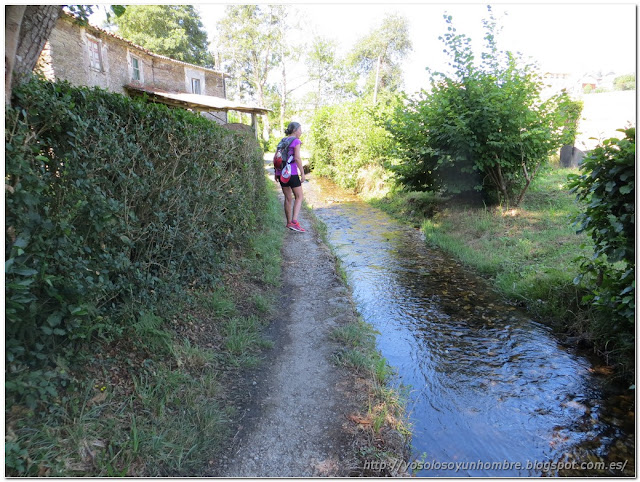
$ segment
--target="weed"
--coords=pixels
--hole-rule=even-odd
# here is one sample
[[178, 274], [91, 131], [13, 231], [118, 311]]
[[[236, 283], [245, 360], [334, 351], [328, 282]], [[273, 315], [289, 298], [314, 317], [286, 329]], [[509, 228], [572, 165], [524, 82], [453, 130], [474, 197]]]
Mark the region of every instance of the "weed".
[[[248, 268], [239, 261], [226, 267], [235, 277], [230, 282], [220, 281], [215, 286], [161, 299], [154, 309], [140, 310], [134, 306], [124, 309], [129, 320], [123, 330], [127, 337], [109, 342], [92, 341], [90, 350], [78, 354], [81, 368], [74, 370], [65, 389], [60, 391], [55, 404], [37, 406], [37, 410], [15, 404], [7, 407], [5, 462], [8, 474], [17, 476], [88, 477], [184, 477], [202, 474], [211, 459], [217, 456], [228, 440], [232, 418], [236, 416], [234, 407], [224, 402], [228, 396], [227, 379], [222, 374], [229, 366], [254, 367], [260, 363], [259, 350], [274, 345], [261, 337], [262, 320], [268, 312], [268, 300], [274, 288], [273, 272], [265, 273], [265, 279], [255, 279], [259, 272], [246, 276]], [[267, 214], [260, 233], [264, 242], [280, 246], [283, 234], [280, 221]], [[270, 258], [263, 265], [280, 266], [280, 249], [254, 254], [254, 246], [243, 248], [243, 254], [251, 259]], [[272, 191], [269, 198], [272, 213], [279, 204]], [[70, 371], [61, 362], [59, 370]], [[252, 282], [248, 289], [245, 280]]]
[[386, 406], [384, 406], [375, 412], [373, 416], [372, 427], [375, 433], [379, 433], [381, 428], [385, 424], [387, 417], [387, 411]]
[[220, 363], [220, 355], [209, 349], [204, 349], [191, 343], [189, 339], [185, 339], [182, 344], [174, 344], [172, 352], [178, 366], [193, 370], [200, 371], [214, 367]]
[[137, 321], [132, 324], [133, 331], [140, 340], [144, 340], [144, 344], [148, 346], [152, 351], [160, 353], [166, 353], [170, 347], [170, 335], [161, 328], [165, 321], [162, 318], [151, 313], [142, 312]]
[[331, 337], [336, 340], [350, 347], [359, 347], [366, 346], [372, 339], [376, 331], [371, 326], [361, 321], [357, 322], [351, 323], [337, 327], [331, 332]]
[[310, 218], [315, 231], [316, 231], [325, 245], [329, 247], [333, 256], [334, 262], [334, 267], [337, 274], [345, 286], [348, 286], [348, 277], [346, 272], [342, 266], [331, 245], [328, 239], [328, 233], [326, 225], [315, 215], [312, 208], [305, 203], [304, 206]]
[[251, 347], [257, 343], [258, 339], [255, 317], [237, 317], [229, 320], [225, 327], [225, 335], [226, 339], [225, 344], [226, 348], [234, 355], [240, 355], [247, 351]]
[[341, 366], [349, 367], [361, 373], [367, 374], [371, 368], [371, 361], [368, 355], [357, 349], [347, 349], [339, 352], [335, 356], [336, 362]]
[[393, 373], [393, 370], [388, 364], [385, 358], [380, 358], [375, 360], [373, 366], [373, 371], [374, 377], [377, 383], [381, 386], [385, 385], [390, 377]]
[[255, 309], [258, 313], [265, 314], [269, 314], [272, 309], [272, 303], [271, 299], [266, 296], [259, 293], [252, 296], [252, 301]]
[[227, 318], [233, 316], [237, 310], [234, 302], [224, 286], [220, 287], [210, 294], [208, 299], [202, 300], [202, 306], [211, 312], [212, 315], [219, 318]]

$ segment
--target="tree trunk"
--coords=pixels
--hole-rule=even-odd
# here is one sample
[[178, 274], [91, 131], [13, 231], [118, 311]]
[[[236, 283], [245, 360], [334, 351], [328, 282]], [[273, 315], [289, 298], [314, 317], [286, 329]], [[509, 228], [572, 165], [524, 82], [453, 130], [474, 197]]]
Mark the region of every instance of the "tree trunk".
[[10, 104], [11, 98], [11, 90], [12, 76], [15, 60], [15, 54], [18, 46], [20, 30], [26, 5], [7, 5], [5, 8], [5, 104]]
[[504, 180], [503, 174], [502, 174], [500, 165], [497, 165], [496, 169], [496, 173], [498, 181], [498, 185], [499, 189], [502, 194], [507, 205], [508, 206], [510, 201], [506, 184]]
[[[268, 141], [269, 137], [270, 128], [268, 116], [264, 114], [263, 119], [263, 132], [262, 134], [263, 140]], [[264, 97], [264, 87], [262, 83], [258, 83], [258, 92], [261, 106], [265, 106]]]
[[319, 75], [318, 80], [318, 85], [313, 114], [315, 115], [320, 106], [320, 100], [322, 93], [322, 81]]
[[62, 10], [62, 5], [33, 5], [21, 6], [5, 6], [5, 96], [5, 102], [9, 104], [12, 90], [15, 85], [25, 79], [32, 73], [44, 46]]
[[519, 207], [520, 204], [526, 192], [529, 187], [531, 182], [535, 176], [538, 170], [542, 163], [538, 163], [532, 174], [530, 176], [527, 170], [525, 163], [523, 159], [522, 164], [523, 170], [526, 181], [525, 185], [521, 191], [514, 207]]
[[287, 97], [286, 67], [284, 61], [282, 64], [282, 90], [280, 110], [280, 120], [281, 132], [284, 132], [285, 128], [284, 124], [285, 124], [286, 107]]
[[377, 95], [379, 83], [380, 70], [381, 62], [381, 55], [379, 55], [378, 58], [376, 74], [373, 101], [374, 106], [377, 102]]

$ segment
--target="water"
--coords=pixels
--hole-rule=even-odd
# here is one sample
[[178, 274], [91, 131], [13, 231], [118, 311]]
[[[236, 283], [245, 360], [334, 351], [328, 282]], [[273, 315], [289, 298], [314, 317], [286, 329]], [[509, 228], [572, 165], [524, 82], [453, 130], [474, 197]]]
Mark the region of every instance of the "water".
[[550, 330], [492, 293], [487, 283], [438, 250], [427, 248], [419, 231], [398, 223], [389, 216], [369, 206], [324, 180], [316, 179], [304, 186], [307, 201], [327, 227], [329, 240], [345, 268], [358, 310], [364, 319], [379, 331], [378, 347], [391, 366], [397, 370], [399, 383], [410, 387], [408, 407], [413, 434], [412, 445], [418, 476], [455, 477], [463, 476], [502, 477], [551, 475], [580, 476], [635, 475], [633, 394], [613, 390], [589, 359], [561, 346]]

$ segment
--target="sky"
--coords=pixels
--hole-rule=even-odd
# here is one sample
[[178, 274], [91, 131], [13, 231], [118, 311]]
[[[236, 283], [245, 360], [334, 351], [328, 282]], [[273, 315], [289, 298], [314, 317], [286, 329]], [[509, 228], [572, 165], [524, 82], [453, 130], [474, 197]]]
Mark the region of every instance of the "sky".
[[[519, 52], [535, 60], [544, 72], [564, 73], [578, 75], [593, 71], [612, 72], [621, 75], [635, 72], [637, 60], [637, 2], [599, 3], [568, 1], [561, 3], [525, 3], [509, 2], [491, 3], [495, 15], [499, 18], [503, 29], [498, 38], [498, 49]], [[404, 62], [405, 88], [406, 92], [415, 92], [429, 83], [425, 67], [437, 70], [445, 70], [447, 59], [442, 51], [444, 44], [437, 38], [446, 32], [446, 25], [443, 19], [445, 13], [452, 15], [455, 29], [471, 38], [473, 47], [479, 51], [483, 46], [482, 20], [487, 17], [487, 3], [483, 2], [375, 2], [323, 3], [296, 0], [285, 3], [298, 11], [302, 26], [302, 37], [295, 40], [302, 43], [318, 34], [337, 41], [340, 54], [344, 55], [363, 37], [379, 26], [386, 15], [397, 13], [408, 19], [413, 50]], [[195, 2], [211, 41], [215, 35], [217, 21], [224, 16], [225, 2]], [[100, 19], [97, 14], [92, 23]]]
[[[621, 75], [636, 72], [637, 50], [637, 3], [583, 3], [491, 3], [495, 15], [500, 18], [503, 29], [498, 39], [498, 47], [502, 50], [518, 51], [536, 61], [543, 71], [578, 75], [593, 71], [614, 72]], [[392, 2], [312, 3], [296, 1], [291, 4], [299, 11], [303, 26], [303, 35], [309, 40], [316, 34], [337, 40], [340, 53], [346, 54], [358, 40], [380, 25], [383, 17], [396, 12], [408, 19], [413, 51], [404, 63], [406, 92], [414, 92], [427, 85], [426, 66], [436, 70], [445, 69], [447, 58], [442, 52], [444, 45], [438, 38], [447, 31], [443, 16], [446, 12], [452, 16], [455, 29], [471, 38], [474, 48], [482, 49], [484, 32], [481, 19], [487, 18], [487, 2], [410, 3]], [[210, 33], [215, 32], [215, 24], [224, 14], [225, 3], [197, 3], [205, 27]]]

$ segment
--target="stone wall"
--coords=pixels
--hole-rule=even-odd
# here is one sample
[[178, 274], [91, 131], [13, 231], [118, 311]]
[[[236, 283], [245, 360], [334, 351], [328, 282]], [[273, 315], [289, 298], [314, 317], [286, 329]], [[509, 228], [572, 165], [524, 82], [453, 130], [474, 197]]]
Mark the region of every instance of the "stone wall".
[[[65, 80], [75, 85], [94, 86], [125, 95], [124, 85], [135, 84], [146, 87], [174, 92], [192, 93], [192, 79], [197, 78], [200, 82], [201, 94], [226, 98], [223, 75], [212, 70], [155, 55], [124, 40], [91, 26], [82, 26], [66, 15], [60, 16], [39, 59], [37, 69], [50, 80]], [[227, 122], [226, 112], [214, 112], [209, 116], [219, 122]], [[133, 58], [138, 60], [140, 80], [134, 80]], [[98, 46], [92, 56], [91, 45]], [[97, 60], [92, 64], [92, 57]]]

